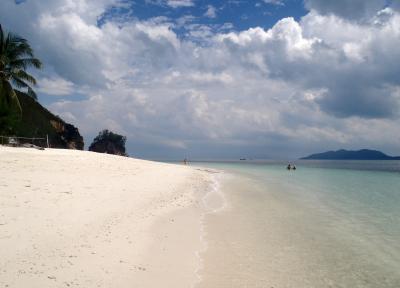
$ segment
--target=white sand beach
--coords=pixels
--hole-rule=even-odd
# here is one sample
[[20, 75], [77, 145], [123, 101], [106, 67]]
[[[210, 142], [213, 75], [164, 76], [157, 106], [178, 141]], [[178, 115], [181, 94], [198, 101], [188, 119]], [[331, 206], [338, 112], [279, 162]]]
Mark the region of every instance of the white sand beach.
[[212, 183], [209, 173], [185, 166], [159, 163], [123, 157], [81, 151], [48, 149], [41, 151], [35, 149], [0, 147], [0, 287], [165, 287], [191, 287], [197, 280], [196, 272], [200, 261], [196, 253], [202, 248], [200, 222], [202, 212], [201, 199]]

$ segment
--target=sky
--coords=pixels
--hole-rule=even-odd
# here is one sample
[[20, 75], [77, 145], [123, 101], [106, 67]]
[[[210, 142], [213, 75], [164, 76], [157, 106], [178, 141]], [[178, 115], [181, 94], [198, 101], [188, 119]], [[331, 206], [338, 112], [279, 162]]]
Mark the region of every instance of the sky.
[[100, 130], [109, 129], [127, 137], [127, 151], [131, 156], [152, 159], [232, 159], [243, 158], [290, 159], [328, 150], [369, 148], [381, 150], [391, 155], [400, 155], [400, 0], [338, 0], [334, 1], [312, 0], [107, 0], [0, 0], [0, 22], [6, 30], [16, 33], [29, 40], [37, 57], [43, 61], [45, 67], [40, 71], [30, 71], [37, 77], [39, 102], [66, 121], [78, 127], [87, 148]]

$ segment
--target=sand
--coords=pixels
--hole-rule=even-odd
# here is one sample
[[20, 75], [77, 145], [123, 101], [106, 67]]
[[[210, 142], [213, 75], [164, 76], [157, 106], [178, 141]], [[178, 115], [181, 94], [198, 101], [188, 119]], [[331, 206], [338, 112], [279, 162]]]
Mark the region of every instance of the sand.
[[188, 166], [167, 164], [83, 151], [48, 149], [42, 151], [26, 148], [0, 147], [0, 287], [86, 287], [190, 287], [199, 280], [196, 272], [199, 267], [198, 251], [202, 250], [201, 219], [204, 212], [201, 201], [212, 182], [212, 174]]

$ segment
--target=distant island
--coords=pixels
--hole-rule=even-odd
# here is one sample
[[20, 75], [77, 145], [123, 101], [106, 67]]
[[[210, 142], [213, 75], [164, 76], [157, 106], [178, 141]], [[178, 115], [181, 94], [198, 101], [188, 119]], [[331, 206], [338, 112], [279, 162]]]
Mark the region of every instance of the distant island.
[[356, 151], [340, 149], [342, 150], [330, 151], [322, 153], [313, 154], [299, 159], [306, 160], [400, 160], [400, 156], [393, 157], [387, 155], [380, 151], [364, 149]]

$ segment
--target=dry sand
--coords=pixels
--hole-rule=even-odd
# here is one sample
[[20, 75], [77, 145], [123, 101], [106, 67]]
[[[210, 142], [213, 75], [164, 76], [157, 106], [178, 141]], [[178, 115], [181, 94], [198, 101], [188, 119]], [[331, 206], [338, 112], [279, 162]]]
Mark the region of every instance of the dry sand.
[[160, 163], [82, 151], [47, 149], [43, 151], [26, 148], [0, 147], [0, 287], [86, 287], [191, 287], [196, 281], [199, 260], [196, 251], [202, 250], [200, 221], [203, 210], [201, 199], [212, 184], [212, 179], [209, 173], [185, 166]]

